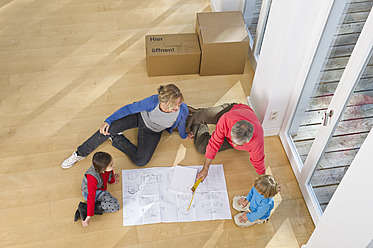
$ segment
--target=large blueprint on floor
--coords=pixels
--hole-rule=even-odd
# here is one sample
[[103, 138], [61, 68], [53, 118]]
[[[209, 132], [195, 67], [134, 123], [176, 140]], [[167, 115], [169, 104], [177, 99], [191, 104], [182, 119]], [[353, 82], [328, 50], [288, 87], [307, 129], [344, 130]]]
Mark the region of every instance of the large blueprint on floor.
[[[174, 167], [167, 167], [147, 168], [128, 170], [122, 170], [123, 208], [123, 225], [128, 226], [164, 222], [184, 222], [223, 219], [231, 219], [231, 215], [229, 201], [224, 174], [223, 165], [211, 165], [207, 176], [203, 183], [198, 186], [191, 206], [188, 212], [188, 207], [192, 198], [192, 191], [186, 194], [170, 191], [170, 186], [173, 175], [173, 171]], [[192, 168], [202, 169], [202, 166], [189, 166]]]

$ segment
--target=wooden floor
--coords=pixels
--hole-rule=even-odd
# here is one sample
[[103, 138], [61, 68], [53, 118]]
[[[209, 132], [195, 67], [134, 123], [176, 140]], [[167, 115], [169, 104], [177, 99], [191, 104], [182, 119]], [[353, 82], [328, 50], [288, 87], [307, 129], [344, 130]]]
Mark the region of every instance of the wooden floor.
[[[195, 12], [209, 11], [209, 0], [128, 0], [124, 1], [106, 0], [57, 0], [21, 1], [2, 0], [0, 6], [0, 134], [3, 138], [0, 144], [0, 247], [209, 247], [299, 247], [306, 242], [314, 230], [314, 226], [278, 137], [265, 137], [265, 148], [267, 172], [274, 175], [281, 185], [283, 191], [275, 197], [276, 207], [268, 223], [246, 229], [236, 227], [232, 220], [222, 220], [198, 222], [158, 224], [124, 227], [122, 222], [123, 210], [112, 214], [94, 216], [89, 227], [83, 228], [79, 222], [73, 222], [73, 214], [79, 202], [83, 200], [80, 189], [83, 173], [90, 165], [91, 155], [69, 170], [62, 170], [60, 164], [90, 135], [96, 131], [106, 117], [121, 106], [154, 94], [159, 84], [175, 83], [180, 87], [188, 104], [197, 107], [209, 106], [225, 102], [244, 102], [249, 94], [254, 73], [248, 61], [244, 75], [198, 77], [193, 75], [148, 78], [146, 74], [144, 36], [148, 34], [194, 32]], [[247, 153], [234, 150], [230, 150], [218, 154], [214, 162], [224, 164], [229, 198], [237, 194], [247, 194], [257, 175], [251, 164]], [[204, 157], [197, 153], [191, 140], [183, 141], [176, 132], [171, 135], [165, 132], [153, 158], [147, 166], [201, 165]], [[98, 149], [112, 153], [116, 163], [116, 171], [136, 168], [127, 157], [112, 147], [109, 140]], [[109, 187], [110, 192], [121, 201], [121, 183]], [[126, 133], [131, 140], [137, 134], [134, 130]], [[232, 208], [232, 215], [237, 213]]]
[[[323, 210], [325, 209], [359, 149], [373, 125], [373, 57], [371, 57], [352, 95], [351, 99], [348, 103], [341, 120], [333, 135], [324, 155], [318, 165], [317, 169], [312, 178], [311, 182], [318, 200]], [[346, 8], [335, 35], [335, 39], [330, 49], [330, 54], [325, 63], [325, 67], [321, 72], [321, 77], [320, 82], [316, 84], [309, 103], [297, 133], [293, 138], [298, 151], [304, 163], [315, 138], [319, 127], [321, 126], [322, 114], [327, 110], [336, 89], [359, 36], [373, 5], [373, 0], [353, 0]]]

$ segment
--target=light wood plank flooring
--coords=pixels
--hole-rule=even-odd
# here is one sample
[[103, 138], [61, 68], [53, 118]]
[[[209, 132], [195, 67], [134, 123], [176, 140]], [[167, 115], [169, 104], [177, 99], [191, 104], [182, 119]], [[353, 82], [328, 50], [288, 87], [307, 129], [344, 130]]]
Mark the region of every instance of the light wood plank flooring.
[[[244, 102], [249, 94], [254, 73], [248, 61], [244, 75], [200, 77], [196, 75], [186, 75], [148, 78], [146, 74], [144, 36], [148, 34], [194, 32], [196, 12], [209, 11], [209, 0], [139, 0], [63, 0], [15, 1], [5, 0], [0, 2], [0, 134], [2, 138], [0, 145], [0, 247], [207, 247], [299, 247], [307, 241], [314, 229], [313, 224], [284, 151], [278, 137], [265, 137], [266, 164], [268, 173], [275, 175], [283, 190], [276, 197], [276, 208], [267, 224], [244, 229], [236, 227], [232, 220], [158, 224], [127, 227], [122, 226], [123, 209], [116, 213], [94, 216], [89, 227], [83, 228], [79, 222], [73, 222], [73, 214], [78, 204], [82, 199], [80, 185], [84, 171], [90, 166], [91, 155], [69, 170], [61, 169], [60, 164], [79, 145], [100, 126], [105, 118], [121, 106], [154, 94], [159, 84], [175, 83], [180, 87], [188, 104], [197, 107], [210, 106], [224, 102]], [[213, 163], [224, 163], [229, 199], [238, 194], [247, 194], [256, 176], [247, 153], [234, 150], [219, 153]], [[191, 140], [182, 141], [176, 132], [171, 135], [165, 132], [153, 158], [147, 166], [200, 165], [203, 161], [203, 156], [197, 153]], [[112, 147], [109, 140], [98, 149], [112, 153], [116, 163], [116, 171], [136, 168], [127, 157]], [[121, 183], [109, 187], [109, 191], [121, 201]], [[131, 139], [135, 139], [136, 131], [130, 131], [125, 134]]]

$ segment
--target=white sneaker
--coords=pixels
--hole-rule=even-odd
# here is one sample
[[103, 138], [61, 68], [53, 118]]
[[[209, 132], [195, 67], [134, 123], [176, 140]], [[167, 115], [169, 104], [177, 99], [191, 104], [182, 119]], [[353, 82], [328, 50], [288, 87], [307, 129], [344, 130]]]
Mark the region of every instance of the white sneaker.
[[71, 168], [75, 163], [85, 158], [86, 157], [80, 156], [78, 156], [75, 151], [69, 158], [65, 159], [61, 165], [62, 168], [65, 169]]

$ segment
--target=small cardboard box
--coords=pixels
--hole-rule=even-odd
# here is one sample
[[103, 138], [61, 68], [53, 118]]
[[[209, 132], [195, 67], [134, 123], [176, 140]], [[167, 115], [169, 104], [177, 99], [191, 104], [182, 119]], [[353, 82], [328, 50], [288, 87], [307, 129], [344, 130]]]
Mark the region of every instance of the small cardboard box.
[[249, 48], [249, 39], [248, 35], [242, 14], [240, 11], [230, 11], [228, 12], [213, 12], [197, 13], [196, 32], [198, 35], [202, 53], [201, 58], [200, 75], [212, 75], [235, 74], [242, 74], [244, 70]]
[[198, 74], [199, 70], [201, 51], [199, 45], [198, 38], [195, 33], [189, 33], [187, 34], [172, 34], [152, 35], [148, 35], [145, 37], [146, 41], [146, 59], [148, 76], [162, 76], [171, 75], [194, 74]]

